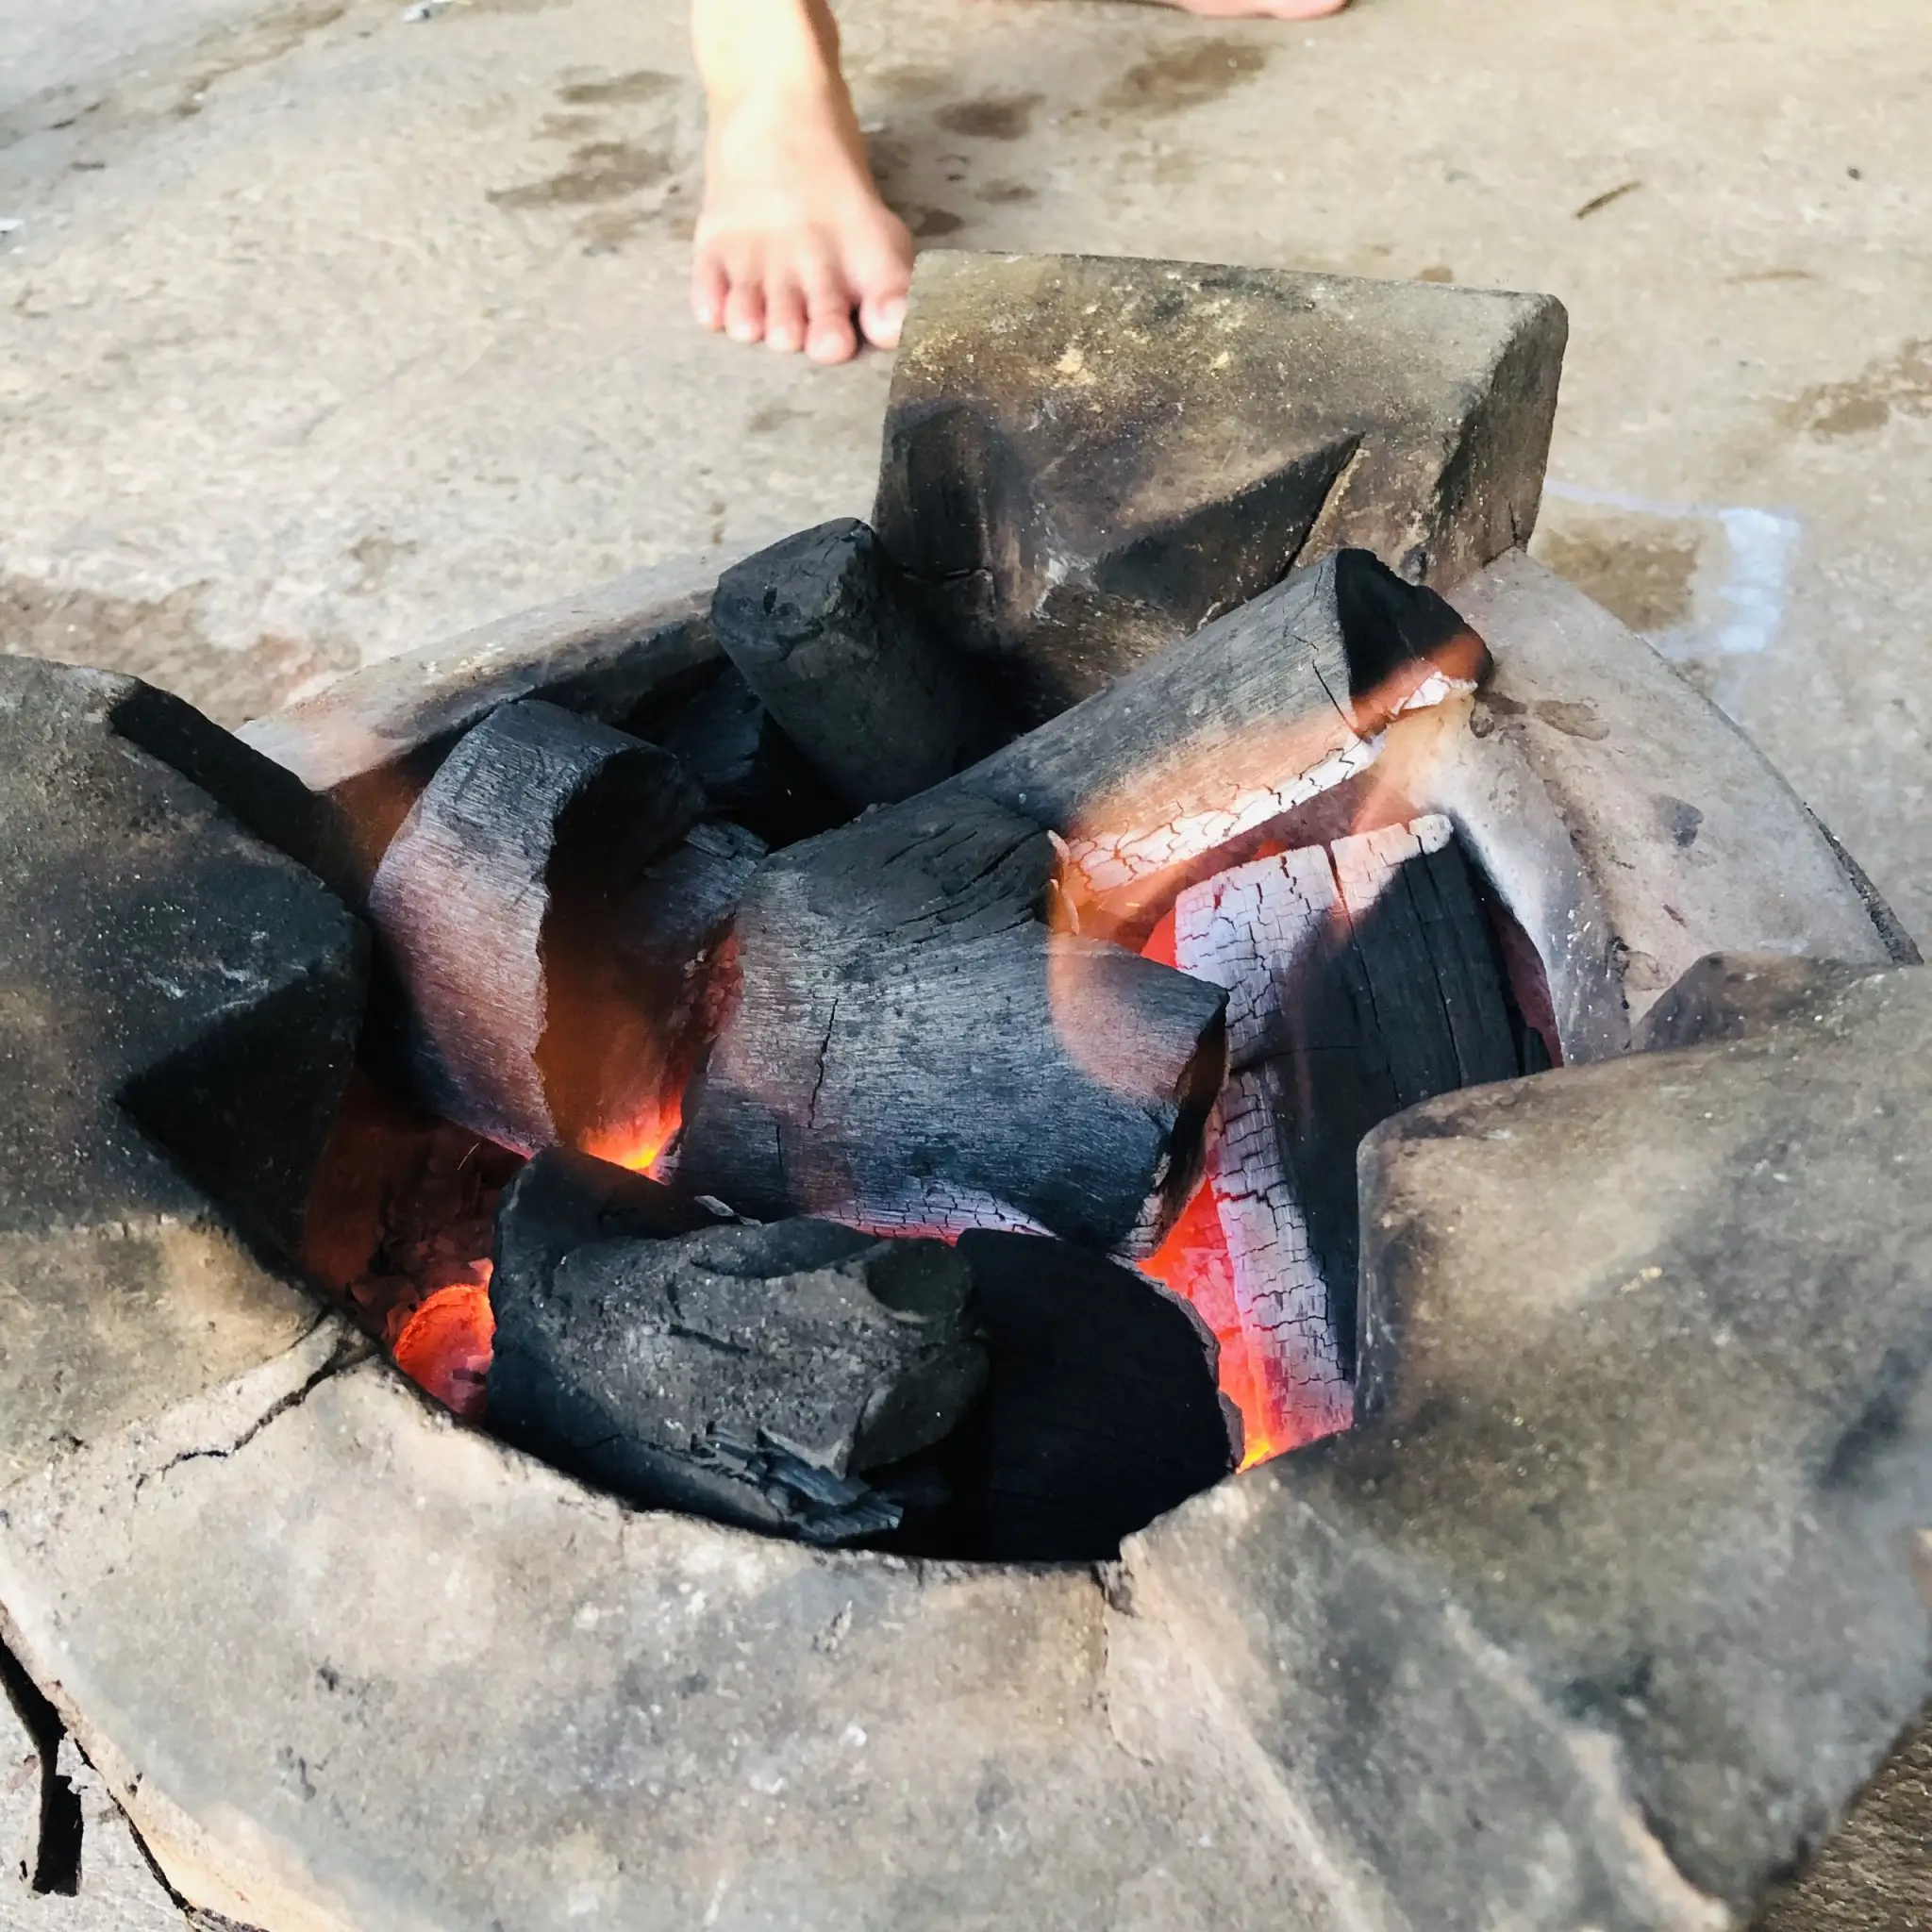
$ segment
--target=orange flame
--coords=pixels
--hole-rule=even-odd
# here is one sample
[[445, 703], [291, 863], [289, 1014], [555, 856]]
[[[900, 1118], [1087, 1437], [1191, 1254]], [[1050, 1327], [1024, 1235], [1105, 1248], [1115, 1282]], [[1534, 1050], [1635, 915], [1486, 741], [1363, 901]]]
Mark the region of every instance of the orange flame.
[[610, 1163], [656, 1178], [654, 1172], [682, 1127], [681, 1096], [675, 1096], [653, 1108], [646, 1116], [625, 1125], [590, 1133], [584, 1139], [580, 1151]]

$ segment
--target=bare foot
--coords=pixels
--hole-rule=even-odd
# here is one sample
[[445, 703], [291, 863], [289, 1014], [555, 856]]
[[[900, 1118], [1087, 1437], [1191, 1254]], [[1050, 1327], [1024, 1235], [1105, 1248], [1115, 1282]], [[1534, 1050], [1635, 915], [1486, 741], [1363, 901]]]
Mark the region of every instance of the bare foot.
[[861, 340], [886, 349], [899, 341], [913, 255], [913, 238], [878, 194], [838, 65], [836, 34], [827, 12], [808, 2], [803, 9], [785, 9], [809, 29], [802, 40], [791, 42], [776, 20], [782, 51], [770, 46], [754, 73], [729, 45], [719, 79], [708, 75], [710, 112], [704, 202], [695, 233], [692, 305], [699, 323], [743, 341], [835, 364], [856, 356]]

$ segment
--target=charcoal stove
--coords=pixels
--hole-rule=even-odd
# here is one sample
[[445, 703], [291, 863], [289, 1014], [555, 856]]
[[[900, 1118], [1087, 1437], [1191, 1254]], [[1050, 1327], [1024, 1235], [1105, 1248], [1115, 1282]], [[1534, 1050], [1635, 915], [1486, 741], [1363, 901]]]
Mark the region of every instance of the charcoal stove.
[[1741, 1925], [1827, 1833], [1927, 1698], [1924, 1539], [1932, 991], [1871, 885], [1751, 744], [1618, 623], [1527, 558], [1565, 328], [1548, 300], [1176, 264], [936, 255], [921, 262], [872, 522], [666, 568], [371, 671], [233, 738], [134, 680], [16, 659], [0, 663], [5, 1124], [0, 1144], [0, 1624], [22, 1741], [0, 1816], [22, 1841], [18, 1917], [115, 1897], [158, 1925], [209, 1915], [273, 1932], [393, 1925]]

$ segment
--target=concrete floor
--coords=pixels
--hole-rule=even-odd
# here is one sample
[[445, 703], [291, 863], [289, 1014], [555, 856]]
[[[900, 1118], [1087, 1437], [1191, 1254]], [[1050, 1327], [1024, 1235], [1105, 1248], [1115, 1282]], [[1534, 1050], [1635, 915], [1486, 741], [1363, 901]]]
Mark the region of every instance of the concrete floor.
[[[0, 0], [0, 643], [142, 671], [234, 722], [358, 663], [708, 541], [775, 532], [867, 505], [890, 365], [878, 357], [829, 374], [703, 337], [685, 321], [682, 293], [701, 126], [676, 6], [649, 0], [457, 0], [427, 16], [378, 0]], [[1370, 0], [1319, 27], [1207, 23], [1104, 0], [850, 0], [844, 10], [858, 92], [890, 192], [924, 236], [968, 246], [1161, 254], [1555, 291], [1574, 330], [1540, 552], [1658, 641], [1773, 753], [1923, 936], [1932, 926], [1932, 12], [1924, 0]]]

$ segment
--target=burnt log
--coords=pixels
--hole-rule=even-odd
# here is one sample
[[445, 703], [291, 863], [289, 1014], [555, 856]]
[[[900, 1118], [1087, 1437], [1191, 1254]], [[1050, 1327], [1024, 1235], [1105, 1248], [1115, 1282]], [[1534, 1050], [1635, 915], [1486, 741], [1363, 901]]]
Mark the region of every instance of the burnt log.
[[630, 1499], [829, 1544], [886, 1533], [901, 1523], [903, 1502], [865, 1479], [930, 1447], [951, 1431], [980, 1392], [987, 1362], [972, 1321], [970, 1271], [940, 1241], [880, 1241], [840, 1225], [811, 1221], [692, 1227], [697, 1209], [643, 1177], [553, 1150], [532, 1161], [508, 1191], [500, 1212], [491, 1298], [497, 1327], [487, 1389], [490, 1422], [508, 1441]]
[[793, 536], [733, 567], [720, 578], [712, 608], [712, 630], [737, 668], [819, 774], [854, 808], [904, 799], [955, 774], [997, 741], [985, 705], [961, 661], [938, 648], [903, 607], [872, 530], [846, 518]]
[[1302, 564], [1343, 546], [1371, 549], [1409, 577], [1444, 588], [1529, 537], [1536, 518], [1568, 324], [1552, 298], [1178, 261], [924, 252], [888, 402], [874, 526], [941, 640], [969, 660], [1021, 725], [1038, 724]]
[[954, 1491], [949, 1555], [1009, 1561], [1106, 1560], [1117, 1557], [1121, 1541], [1232, 1472], [1241, 1460], [1241, 1422], [1216, 1388], [1215, 1342], [1193, 1311], [1137, 1273], [1053, 1241], [1019, 1234], [973, 1231], [958, 1245], [973, 1274], [978, 1321], [989, 1349], [989, 1385], [980, 1408], [944, 1459]]
[[1392, 717], [1473, 688], [1490, 668], [1484, 643], [1440, 595], [1404, 582], [1365, 552], [1347, 549], [1291, 577], [974, 767], [943, 789], [993, 800], [1063, 838], [1067, 846], [1063, 887], [1084, 931], [1137, 940], [1212, 856], [1370, 768], [1379, 752], [1379, 734]]
[[[504, 707], [462, 739], [423, 791], [389, 847], [370, 890], [370, 911], [401, 994], [401, 1049], [411, 1089], [431, 1109], [519, 1151], [647, 1129], [696, 1048], [690, 1037], [702, 1010], [701, 988], [665, 1012], [660, 981], [630, 970], [654, 897], [649, 870], [683, 848], [704, 801], [675, 759], [658, 748], [536, 700]], [[742, 854], [698, 849], [677, 872], [669, 902], [680, 913], [695, 900], [724, 903], [751, 866]], [[694, 893], [689, 874], [708, 868], [729, 877]], [[667, 946], [688, 961], [692, 934], [676, 928]]]
[[1024, 818], [973, 794], [949, 791], [885, 808], [768, 859], [741, 902], [733, 930], [737, 982], [727, 1021], [686, 1099], [676, 1171], [681, 1183], [763, 1219], [811, 1212], [881, 1231], [956, 1232], [974, 1224], [1044, 1230], [1096, 1251], [1149, 1252], [1199, 1175], [1201, 1133], [1225, 1063], [1222, 991], [1116, 947], [1047, 930], [1038, 916], [1057, 862], [1052, 839]]

